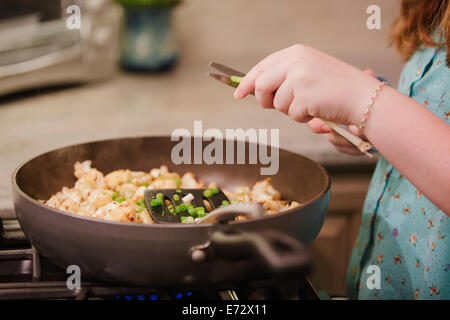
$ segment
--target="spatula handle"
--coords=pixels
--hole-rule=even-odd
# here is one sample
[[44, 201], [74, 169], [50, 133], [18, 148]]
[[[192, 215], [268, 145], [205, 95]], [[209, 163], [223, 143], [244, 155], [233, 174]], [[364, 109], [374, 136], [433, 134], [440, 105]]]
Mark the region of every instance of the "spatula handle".
[[373, 156], [372, 154], [368, 152], [370, 149], [374, 149], [374, 147], [368, 142], [364, 141], [360, 138], [339, 125], [333, 122], [325, 120], [320, 118], [320, 120], [324, 122], [326, 124], [334, 131], [343, 137], [359, 149], [359, 151], [367, 156], [372, 158]]
[[245, 216], [250, 219], [255, 219], [260, 218], [264, 216], [264, 210], [261, 205], [253, 203], [244, 203], [242, 204], [231, 204], [221, 208], [212, 211], [205, 217], [198, 220], [194, 223], [200, 224], [205, 223], [222, 223], [234, 220], [234, 218], [240, 215]]

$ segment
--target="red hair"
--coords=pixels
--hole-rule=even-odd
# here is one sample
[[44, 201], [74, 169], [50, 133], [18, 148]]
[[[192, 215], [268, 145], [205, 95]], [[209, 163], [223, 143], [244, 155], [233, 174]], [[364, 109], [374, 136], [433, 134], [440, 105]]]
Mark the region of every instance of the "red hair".
[[[447, 51], [447, 56], [446, 60], [447, 66], [450, 66], [450, 56], [449, 52], [450, 38], [449, 32], [450, 12], [449, 0], [403, 0], [401, 7], [400, 17], [396, 19], [391, 29], [390, 38], [390, 45], [394, 45], [405, 60], [408, 60], [421, 44], [427, 46], [446, 47]], [[432, 35], [435, 30], [439, 31], [440, 37], [438, 42], [432, 39]]]

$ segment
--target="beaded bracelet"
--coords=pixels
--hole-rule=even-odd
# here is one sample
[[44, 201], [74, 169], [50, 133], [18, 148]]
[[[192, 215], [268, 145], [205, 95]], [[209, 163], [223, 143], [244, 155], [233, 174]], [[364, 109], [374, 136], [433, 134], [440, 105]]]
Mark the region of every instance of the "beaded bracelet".
[[376, 98], [380, 92], [382, 90], [383, 86], [387, 84], [385, 81], [382, 81], [378, 86], [372, 96], [369, 103], [366, 108], [365, 112], [359, 124], [359, 129], [361, 130], [365, 128], [369, 114], [370, 111], [373, 106], [374, 103]]

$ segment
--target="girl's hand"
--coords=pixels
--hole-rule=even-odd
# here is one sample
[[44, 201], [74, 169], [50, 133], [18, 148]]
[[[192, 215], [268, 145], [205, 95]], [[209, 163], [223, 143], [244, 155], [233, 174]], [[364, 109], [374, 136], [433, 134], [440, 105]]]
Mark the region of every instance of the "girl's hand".
[[[331, 129], [331, 128], [319, 119], [315, 118], [308, 122], [308, 126], [313, 133], [320, 134], [327, 134], [327, 138], [329, 141], [338, 151], [352, 155], [363, 155], [354, 145]], [[357, 126], [353, 125], [349, 125], [347, 128], [351, 133], [359, 137], [364, 140], [367, 140], [364, 135], [361, 135], [359, 131]], [[376, 76], [374, 72], [370, 68], [363, 71], [369, 75], [375, 78]]]
[[306, 122], [317, 117], [343, 124], [358, 124], [364, 113], [365, 107], [377, 86], [378, 81], [358, 69], [322, 52], [306, 46], [297, 44], [272, 54], [257, 64], [244, 78], [233, 95], [240, 100], [253, 91], [260, 105], [266, 108], [275, 108], [288, 115], [297, 122]]

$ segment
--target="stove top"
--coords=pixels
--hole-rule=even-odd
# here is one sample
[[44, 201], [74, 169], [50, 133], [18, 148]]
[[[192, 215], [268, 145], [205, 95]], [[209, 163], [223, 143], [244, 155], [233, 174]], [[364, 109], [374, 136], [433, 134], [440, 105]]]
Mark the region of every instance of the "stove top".
[[247, 300], [290, 299], [313, 300], [319, 299], [317, 294], [306, 278], [292, 280], [268, 279], [242, 283], [208, 287], [204, 288], [165, 289], [146, 287], [127, 286], [87, 280], [81, 282], [81, 289], [69, 289], [67, 284], [68, 274], [49, 260], [38, 253], [25, 237], [15, 216], [10, 214], [0, 216], [0, 299], [79, 299], [158, 300]]

